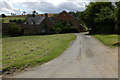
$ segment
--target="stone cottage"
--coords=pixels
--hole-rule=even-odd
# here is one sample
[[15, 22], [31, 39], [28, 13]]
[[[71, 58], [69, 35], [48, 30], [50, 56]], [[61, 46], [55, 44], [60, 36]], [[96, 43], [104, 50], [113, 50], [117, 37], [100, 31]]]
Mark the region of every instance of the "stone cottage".
[[54, 27], [55, 22], [52, 17], [48, 17], [48, 15], [46, 12], [45, 16], [38, 16], [32, 17], [28, 17], [25, 23], [25, 24], [30, 25], [35, 28], [34, 29], [36, 33], [37, 34], [41, 34], [48, 33], [49, 35], [49, 30], [53, 25]]
[[69, 24], [75, 28], [78, 32], [85, 31], [85, 28], [81, 25], [80, 24], [75, 18], [75, 17], [65, 11], [62, 12], [56, 16], [52, 17], [48, 17], [48, 15], [46, 12], [45, 16], [38, 16], [32, 17], [28, 17], [25, 23], [25, 24], [30, 25], [33, 27], [34, 27], [34, 32], [35, 30], [36, 34], [45, 34], [45, 33], [49, 34], [51, 32], [49, 31], [51, 27], [52, 28], [54, 25], [54, 24], [60, 21], [64, 24], [65, 22]]

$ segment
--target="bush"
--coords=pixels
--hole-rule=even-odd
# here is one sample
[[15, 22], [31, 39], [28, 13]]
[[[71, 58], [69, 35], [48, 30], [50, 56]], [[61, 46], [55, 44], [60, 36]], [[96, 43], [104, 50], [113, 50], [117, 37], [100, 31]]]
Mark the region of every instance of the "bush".
[[15, 19], [13, 20], [9, 20], [10, 23], [14, 23], [13, 22], [15, 23], [17, 20]]
[[22, 24], [26, 21], [24, 20], [18, 19], [17, 21], [16, 19], [16, 24]]
[[9, 20], [10, 23], [22, 24], [26, 21], [25, 20], [17, 19], [19, 20], [13, 19], [15, 20]]
[[11, 24], [10, 26], [9, 24], [9, 35], [12, 36], [18, 36], [22, 35], [22, 29], [19, 25], [15, 24]]
[[57, 22], [54, 26], [54, 28], [53, 26], [51, 30], [50, 28], [50, 33], [58, 33], [56, 34], [61, 33], [66, 33], [79, 32], [72, 26], [71, 25], [71, 24], [67, 22], [61, 23], [63, 22]]
[[55, 31], [57, 34], [62, 32], [62, 29], [59, 27], [58, 26], [55, 30]]
[[14, 22], [12, 21], [14, 20], [9, 20], [10, 23]]

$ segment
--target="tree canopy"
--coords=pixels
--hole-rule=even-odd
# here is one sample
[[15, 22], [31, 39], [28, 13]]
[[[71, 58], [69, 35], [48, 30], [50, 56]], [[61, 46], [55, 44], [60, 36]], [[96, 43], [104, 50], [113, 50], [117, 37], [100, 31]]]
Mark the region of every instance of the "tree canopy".
[[115, 7], [116, 6], [111, 3], [113, 2], [91, 2], [87, 7], [86, 5], [86, 10], [82, 12], [79, 12], [79, 20], [83, 23], [90, 29], [90, 33], [92, 34], [97, 33], [117, 33], [117, 32], [115, 29], [116, 20], [118, 24], [120, 20], [119, 21], [120, 17], [119, 19], [120, 13], [120, 7], [119, 9], [120, 5], [120, 2], [117, 2], [116, 4], [117, 8]]

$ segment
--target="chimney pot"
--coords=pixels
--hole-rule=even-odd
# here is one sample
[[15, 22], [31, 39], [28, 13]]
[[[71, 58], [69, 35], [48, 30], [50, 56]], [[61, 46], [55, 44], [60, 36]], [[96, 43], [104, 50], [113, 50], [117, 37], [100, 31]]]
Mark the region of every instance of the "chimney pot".
[[49, 14], [45, 13], [45, 17], [48, 17], [48, 15]]

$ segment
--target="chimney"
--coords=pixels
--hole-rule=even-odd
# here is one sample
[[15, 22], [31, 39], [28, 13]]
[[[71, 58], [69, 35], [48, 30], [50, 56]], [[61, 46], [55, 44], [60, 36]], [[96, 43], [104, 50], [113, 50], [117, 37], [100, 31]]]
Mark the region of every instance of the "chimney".
[[48, 15], [49, 14], [45, 13], [45, 17], [48, 17]]

